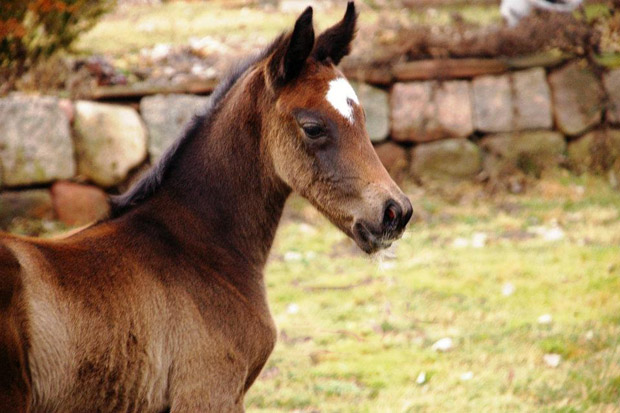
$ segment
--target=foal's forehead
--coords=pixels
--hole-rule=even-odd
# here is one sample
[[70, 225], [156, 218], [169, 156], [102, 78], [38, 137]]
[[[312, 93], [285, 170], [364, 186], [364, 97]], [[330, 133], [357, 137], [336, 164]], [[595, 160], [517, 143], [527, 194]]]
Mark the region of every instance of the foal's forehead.
[[305, 74], [303, 81], [297, 84], [295, 90], [291, 90], [287, 100], [290, 99], [293, 106], [322, 109], [324, 111], [334, 115], [334, 117], [353, 125], [359, 117], [359, 115], [362, 111], [359, 100], [353, 88], [349, 82], [339, 70], [330, 65], [319, 65], [312, 70], [308, 70]]

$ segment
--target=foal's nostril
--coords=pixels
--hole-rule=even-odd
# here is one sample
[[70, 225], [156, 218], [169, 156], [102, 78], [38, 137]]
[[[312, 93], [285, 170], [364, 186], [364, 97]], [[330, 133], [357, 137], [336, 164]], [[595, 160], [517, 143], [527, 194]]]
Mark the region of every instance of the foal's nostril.
[[390, 200], [387, 204], [384, 213], [383, 220], [383, 224], [385, 228], [394, 229], [398, 227], [401, 219], [402, 211], [399, 205], [394, 202], [395, 201]]
[[409, 199], [405, 197], [404, 204], [403, 218], [402, 225], [403, 227], [407, 225], [411, 218], [413, 214], [413, 210], [412, 205]]

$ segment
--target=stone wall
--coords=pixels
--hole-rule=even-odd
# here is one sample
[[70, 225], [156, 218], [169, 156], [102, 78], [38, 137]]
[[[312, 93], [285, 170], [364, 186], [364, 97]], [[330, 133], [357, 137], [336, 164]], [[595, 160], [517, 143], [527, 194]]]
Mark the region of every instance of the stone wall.
[[[537, 174], [543, 169], [563, 165], [578, 173], [590, 170], [599, 173], [620, 173], [620, 69], [601, 72], [591, 68], [583, 61], [571, 61], [553, 68], [536, 67], [493, 74], [484, 73], [484, 65], [472, 65], [476, 70], [465, 70], [451, 61], [446, 72], [432, 62], [435, 76], [419, 75], [411, 67], [401, 70], [402, 76], [374, 82], [351, 81], [367, 113], [368, 132], [382, 161], [398, 181], [410, 177], [423, 184], [429, 180], [496, 179], [514, 170]], [[102, 215], [106, 211], [105, 192], [124, 190], [136, 175], [158, 159], [166, 148], [181, 132], [187, 121], [206, 106], [209, 98], [185, 94], [143, 96], [138, 105], [75, 101], [50, 97], [15, 95], [0, 99], [0, 227], [9, 227], [15, 214], [37, 218], [58, 218], [68, 225], [79, 225]]]

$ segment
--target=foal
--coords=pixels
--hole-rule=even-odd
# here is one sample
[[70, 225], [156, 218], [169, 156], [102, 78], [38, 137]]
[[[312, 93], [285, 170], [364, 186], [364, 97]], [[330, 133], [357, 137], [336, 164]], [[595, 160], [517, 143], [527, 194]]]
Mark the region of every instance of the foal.
[[355, 30], [356, 12], [350, 2], [343, 20], [315, 39], [310, 7], [298, 18], [292, 32], [279, 38], [260, 55], [246, 63], [215, 91], [210, 105], [146, 177], [124, 196], [111, 199], [111, 217], [65, 239], [41, 240], [4, 235], [0, 236], [0, 411], [71, 412], [96, 411], [123, 412], [216, 412], [243, 411], [243, 398], [270, 355], [277, 335], [266, 301], [263, 270], [285, 201], [292, 190], [301, 194], [368, 253], [384, 248], [401, 235], [412, 213], [411, 204], [388, 175], [378, 159], [364, 130], [365, 115], [353, 90], [335, 66], [348, 53]]

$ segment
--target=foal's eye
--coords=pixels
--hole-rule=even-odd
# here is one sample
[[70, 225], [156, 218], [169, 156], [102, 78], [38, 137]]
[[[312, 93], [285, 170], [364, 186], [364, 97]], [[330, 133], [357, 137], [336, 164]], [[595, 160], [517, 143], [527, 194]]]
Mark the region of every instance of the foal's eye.
[[323, 127], [319, 125], [315, 124], [309, 124], [311, 125], [306, 125], [302, 127], [307, 137], [311, 139], [316, 139], [323, 136], [325, 131]]

